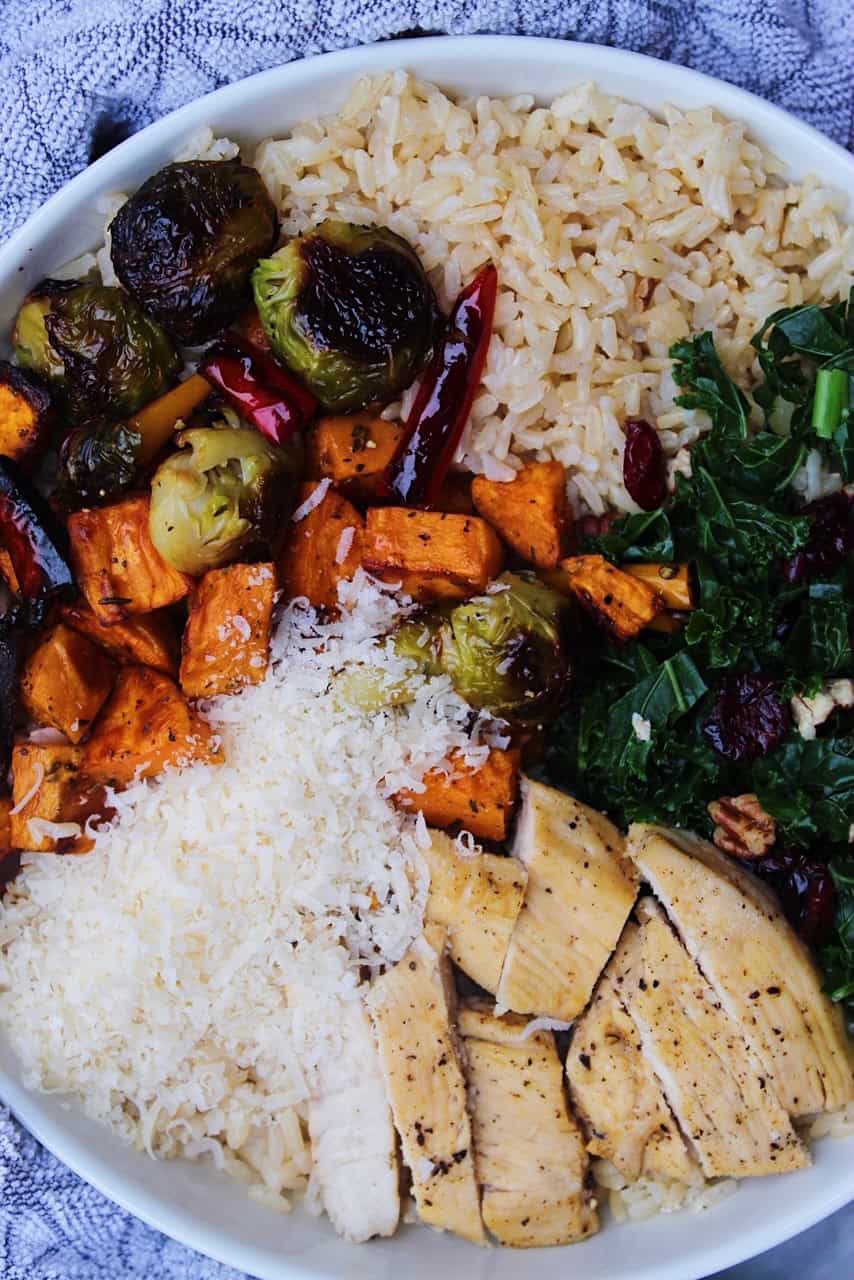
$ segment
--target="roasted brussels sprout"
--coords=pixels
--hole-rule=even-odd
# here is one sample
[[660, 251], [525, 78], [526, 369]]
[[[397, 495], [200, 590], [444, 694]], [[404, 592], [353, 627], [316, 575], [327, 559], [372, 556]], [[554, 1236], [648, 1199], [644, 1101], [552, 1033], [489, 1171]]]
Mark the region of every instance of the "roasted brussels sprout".
[[38, 372], [60, 387], [71, 416], [79, 419], [94, 416], [121, 417], [132, 413], [164, 390], [175, 377], [181, 365], [172, 341], [160, 326], [148, 316], [124, 290], [101, 285], [46, 280], [30, 294], [19, 312], [12, 341], [19, 363]]
[[195, 161], [170, 164], [155, 174], [122, 206], [110, 225], [112, 263], [118, 277], [139, 303], [182, 343], [206, 342], [234, 320], [250, 298], [250, 274], [258, 259], [272, 251], [278, 234], [276, 210], [257, 171], [237, 161]]
[[17, 367], [6, 361], [0, 359], [0, 455], [28, 464], [49, 442], [57, 417], [52, 395], [46, 382], [37, 374]]
[[53, 348], [46, 328], [46, 318], [56, 300], [76, 288], [76, 282], [45, 279], [26, 298], [17, 315], [12, 337], [13, 348], [19, 365], [34, 371], [52, 383], [61, 384], [66, 376], [63, 359]]
[[513, 724], [526, 725], [556, 713], [569, 668], [564, 632], [568, 603], [565, 596], [547, 586], [532, 573], [504, 573], [488, 593], [451, 608], [414, 619], [400, 627], [395, 640], [395, 652], [414, 661], [425, 674], [448, 674], [457, 692], [475, 709], [485, 709]]
[[97, 505], [117, 497], [132, 486], [138, 475], [142, 435], [127, 424], [103, 420], [94, 420], [74, 429], [66, 436], [60, 448], [56, 486], [57, 496], [69, 508]]
[[223, 426], [219, 428], [194, 428], [180, 432], [176, 438], [180, 450], [165, 460], [154, 475], [151, 492], [150, 529], [153, 542], [167, 562], [182, 572], [198, 575], [256, 551], [268, 554], [284, 531], [302, 461], [302, 445], [296, 437], [283, 446], [274, 446], [255, 430]]
[[327, 411], [358, 410], [373, 401], [388, 401], [411, 383], [432, 355], [439, 317], [435, 296], [417, 256], [405, 240], [385, 228], [359, 226], [328, 220], [309, 234], [292, 240], [270, 258], [260, 261], [253, 274], [255, 300], [266, 333], [275, 353], [310, 387]]

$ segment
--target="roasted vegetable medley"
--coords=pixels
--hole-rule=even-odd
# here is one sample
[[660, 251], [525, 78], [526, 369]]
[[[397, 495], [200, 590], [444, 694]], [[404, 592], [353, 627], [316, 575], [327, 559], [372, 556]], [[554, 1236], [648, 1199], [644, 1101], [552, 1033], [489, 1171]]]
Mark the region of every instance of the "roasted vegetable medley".
[[[216, 763], [221, 750], [195, 703], [264, 680], [276, 602], [302, 597], [322, 612], [339, 609], [338, 585], [361, 570], [398, 587], [413, 603], [389, 643], [413, 672], [440, 676], [503, 737], [480, 766], [426, 776], [423, 791], [396, 797], [435, 825], [504, 841], [514, 812], [521, 760], [619, 822], [658, 821], [702, 831], [773, 883], [802, 935], [819, 949], [835, 999], [852, 995], [854, 884], [849, 861], [854, 778], [851, 665], [851, 566], [854, 532], [850, 439], [851, 305], [801, 307], [772, 315], [753, 340], [762, 377], [750, 398], [728, 378], [708, 333], [673, 348], [681, 404], [707, 412], [713, 425], [692, 450], [690, 474], [669, 475], [656, 425], [634, 417], [625, 422], [624, 486], [640, 511], [622, 518], [572, 518], [563, 464], [541, 458], [516, 459], [514, 479], [464, 476], [453, 463], [487, 359], [496, 299], [496, 267], [484, 263], [444, 317], [415, 249], [389, 230], [330, 221], [280, 244], [275, 209], [257, 172], [236, 161], [169, 164], [125, 203], [111, 224], [111, 260], [122, 287], [47, 279], [24, 299], [12, 338], [16, 363], [0, 362], [0, 566], [6, 597], [0, 624], [0, 755], [12, 792], [0, 792], [0, 851], [86, 852], [86, 818], [109, 813], [106, 790], [197, 758]], [[348, 695], [369, 708], [407, 700], [408, 687], [363, 670], [347, 673]], [[831, 493], [806, 505], [792, 486], [811, 450], [840, 475]], [[421, 377], [405, 422], [382, 411]]]

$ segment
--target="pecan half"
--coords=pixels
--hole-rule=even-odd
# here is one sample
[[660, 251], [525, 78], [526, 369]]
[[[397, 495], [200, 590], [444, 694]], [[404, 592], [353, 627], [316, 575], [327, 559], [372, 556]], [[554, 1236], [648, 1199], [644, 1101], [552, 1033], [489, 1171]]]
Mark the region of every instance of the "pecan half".
[[744, 859], [760, 858], [774, 845], [776, 838], [776, 824], [774, 818], [764, 810], [755, 793], [747, 793], [734, 797], [722, 797], [706, 806], [710, 815], [716, 824], [713, 836], [715, 845], [729, 854]]

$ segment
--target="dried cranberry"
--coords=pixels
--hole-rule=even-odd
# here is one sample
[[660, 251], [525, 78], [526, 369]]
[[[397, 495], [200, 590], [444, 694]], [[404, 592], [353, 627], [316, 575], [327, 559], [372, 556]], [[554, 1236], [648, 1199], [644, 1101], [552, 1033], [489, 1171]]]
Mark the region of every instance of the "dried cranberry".
[[826, 864], [800, 851], [782, 851], [749, 864], [751, 869], [770, 882], [779, 895], [785, 915], [807, 943], [818, 947], [828, 941], [832, 935], [836, 913], [836, 890], [830, 870]]
[[777, 682], [766, 674], [749, 672], [727, 676], [719, 688], [716, 702], [711, 715], [704, 725], [704, 732], [717, 752], [731, 761], [751, 761], [770, 752], [782, 741], [790, 726], [790, 713], [787, 705], [780, 696]]
[[631, 418], [626, 420], [624, 426], [626, 438], [623, 463], [623, 476], [625, 488], [636, 503], [644, 510], [653, 510], [661, 506], [667, 497], [666, 473], [664, 455], [659, 435], [653, 426], [645, 420]]
[[836, 570], [846, 557], [851, 555], [854, 550], [854, 493], [839, 492], [806, 505], [801, 514], [811, 517], [812, 528], [806, 545], [784, 563], [784, 575], [788, 583], [796, 583], [804, 579], [829, 576]]

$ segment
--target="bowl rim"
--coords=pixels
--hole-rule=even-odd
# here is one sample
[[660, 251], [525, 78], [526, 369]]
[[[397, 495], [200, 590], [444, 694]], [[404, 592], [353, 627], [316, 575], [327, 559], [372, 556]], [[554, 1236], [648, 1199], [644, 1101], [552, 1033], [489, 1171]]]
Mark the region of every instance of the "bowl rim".
[[[372, 43], [296, 59], [242, 78], [184, 104], [135, 133], [74, 176], [39, 207], [0, 246], [0, 275], [10, 274], [32, 253], [43, 235], [65, 215], [111, 187], [109, 177], [127, 163], [141, 160], [161, 144], [175, 145], [178, 138], [268, 88], [295, 90], [321, 67], [351, 79], [394, 64], [405, 67], [441, 50], [451, 76], [475, 58], [489, 57], [489, 47], [511, 43], [520, 54], [535, 61], [558, 46], [583, 57], [590, 81], [625, 69], [654, 84], [666, 67], [668, 90], [661, 103], [681, 96], [700, 96], [711, 105], [724, 98], [723, 111], [746, 121], [751, 133], [797, 128], [814, 168], [854, 166], [850, 152], [810, 125], [753, 93], [702, 72], [647, 55], [603, 45], [546, 37], [485, 34], [481, 35], [433, 35]], [[88, 1150], [85, 1142], [63, 1130], [62, 1125], [39, 1109], [40, 1094], [34, 1094], [0, 1068], [0, 1096], [28, 1130], [68, 1167], [117, 1204], [151, 1226], [203, 1254], [243, 1271], [258, 1266], [251, 1249], [230, 1238], [227, 1229], [216, 1236], [188, 1211], [141, 1188], [126, 1189], [123, 1176], [112, 1173], [109, 1160]], [[725, 1237], [686, 1268], [677, 1259], [636, 1270], [634, 1280], [694, 1280], [751, 1258], [797, 1235], [854, 1200], [854, 1178], [849, 1185], [839, 1184], [821, 1204], [807, 1196], [784, 1223], [741, 1232], [735, 1239]], [[295, 1261], [292, 1272], [294, 1280], [306, 1275]]]
[[708, 74], [644, 54], [603, 45], [546, 37], [487, 34], [479, 35], [437, 35], [378, 42], [296, 59], [236, 80], [176, 108], [130, 136], [71, 178], [40, 206], [0, 246], [0, 272], [8, 260], [28, 251], [27, 241], [41, 232], [43, 224], [52, 222], [56, 214], [99, 189], [102, 177], [118, 167], [122, 161], [144, 153], [179, 128], [198, 126], [203, 107], [225, 108], [269, 84], [275, 86], [286, 72], [296, 80], [311, 75], [311, 68], [321, 62], [330, 70], [345, 70], [370, 58], [372, 53], [394, 49], [402, 66], [413, 52], [442, 49], [451, 61], [464, 61], [473, 52], [510, 41], [521, 51], [533, 54], [558, 45], [573, 51], [583, 51], [593, 81], [599, 68], [647, 69], [652, 79], [656, 68], [667, 67], [668, 82], [678, 94], [679, 88], [707, 88], [710, 102], [724, 89], [727, 97], [752, 125], [796, 125], [815, 154], [817, 167], [826, 155], [832, 162], [852, 164], [852, 156], [844, 147], [787, 111], [749, 91]]

